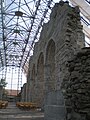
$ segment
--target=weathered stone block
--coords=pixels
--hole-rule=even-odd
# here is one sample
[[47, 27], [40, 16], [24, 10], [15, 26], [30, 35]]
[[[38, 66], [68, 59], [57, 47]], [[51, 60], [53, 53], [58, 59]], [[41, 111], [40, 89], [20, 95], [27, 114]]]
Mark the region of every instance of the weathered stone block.
[[48, 93], [45, 97], [45, 105], [64, 105], [64, 99], [63, 95], [61, 91], [55, 91]]
[[65, 106], [55, 105], [46, 105], [45, 108], [45, 120], [65, 120], [66, 115], [66, 111]]

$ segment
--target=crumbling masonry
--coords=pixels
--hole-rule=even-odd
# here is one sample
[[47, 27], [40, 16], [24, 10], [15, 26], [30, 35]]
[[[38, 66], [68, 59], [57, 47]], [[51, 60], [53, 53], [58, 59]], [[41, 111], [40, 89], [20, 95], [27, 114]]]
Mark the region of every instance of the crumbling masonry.
[[[90, 48], [85, 48], [84, 35], [82, 30], [83, 28], [80, 21], [79, 8], [77, 7], [71, 7], [68, 2], [61, 2], [63, 1], [56, 4], [55, 5], [50, 16], [50, 21], [47, 23], [43, 25], [43, 28], [40, 36], [40, 40], [35, 44], [33, 56], [31, 56], [29, 64], [29, 68], [27, 78], [27, 83], [25, 84], [23, 89], [22, 96], [25, 96], [25, 98], [21, 100], [23, 101], [30, 101], [38, 103], [38, 105], [44, 109], [45, 115], [45, 120], [90, 120], [90, 67]], [[24, 90], [25, 87], [25, 92]]]

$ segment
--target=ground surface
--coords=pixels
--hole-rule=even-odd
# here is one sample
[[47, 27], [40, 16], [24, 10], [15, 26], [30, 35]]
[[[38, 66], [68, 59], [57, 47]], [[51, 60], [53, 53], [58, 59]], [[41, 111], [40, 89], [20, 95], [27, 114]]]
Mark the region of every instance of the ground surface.
[[0, 109], [0, 120], [44, 120], [44, 114], [41, 112], [37, 110], [31, 110], [33, 111], [29, 110], [30, 111], [25, 110], [21, 110], [17, 108], [14, 102], [11, 102], [7, 105], [9, 106], [5, 109]]

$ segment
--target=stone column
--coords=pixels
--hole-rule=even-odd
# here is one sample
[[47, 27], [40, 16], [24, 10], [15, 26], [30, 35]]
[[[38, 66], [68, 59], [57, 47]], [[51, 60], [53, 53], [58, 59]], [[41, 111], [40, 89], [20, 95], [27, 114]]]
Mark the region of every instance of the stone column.
[[45, 104], [45, 109], [44, 107], [45, 111], [45, 120], [65, 120], [66, 118], [65, 114], [66, 116], [66, 111], [65, 106], [64, 99], [63, 95], [61, 91], [53, 91], [55, 92], [50, 92], [46, 95]]
[[0, 100], [2, 100], [3, 91], [3, 87], [1, 85], [0, 87]]

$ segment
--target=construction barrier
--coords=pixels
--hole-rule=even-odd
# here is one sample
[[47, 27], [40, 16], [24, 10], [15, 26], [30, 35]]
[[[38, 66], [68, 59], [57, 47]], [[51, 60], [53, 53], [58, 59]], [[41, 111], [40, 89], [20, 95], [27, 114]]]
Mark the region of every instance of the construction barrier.
[[8, 105], [8, 101], [0, 101], [0, 109], [4, 109], [3, 108], [5, 109]]
[[35, 103], [29, 102], [17, 102], [16, 105], [17, 107], [24, 110], [37, 109], [38, 107], [39, 106]]

